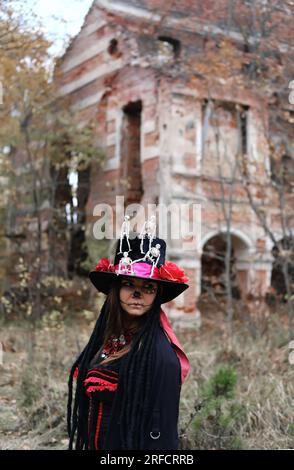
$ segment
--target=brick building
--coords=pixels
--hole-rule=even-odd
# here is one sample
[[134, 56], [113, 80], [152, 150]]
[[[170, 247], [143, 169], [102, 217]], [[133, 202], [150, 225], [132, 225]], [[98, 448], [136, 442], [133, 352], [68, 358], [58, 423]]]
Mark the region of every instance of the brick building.
[[[173, 260], [183, 267], [190, 277], [191, 287], [169, 307], [170, 314], [191, 320], [197, 318], [196, 300], [207, 286], [220, 288], [224, 270], [223, 262], [211, 253], [223, 254], [227, 243], [225, 234], [230, 233], [232, 246], [232, 268], [240, 295], [250, 292], [257, 295], [264, 295], [271, 284], [273, 260], [273, 242], [263, 229], [247, 199], [236, 162], [239, 152], [248, 154], [249, 166], [256, 183], [253, 187], [254, 195], [266, 207], [268, 220], [277, 237], [282, 237], [279, 223], [274, 221], [278, 206], [267, 184], [271, 166], [268, 133], [271, 114], [269, 94], [241, 86], [229, 73], [226, 79], [213, 77], [213, 81], [204, 80], [206, 69], [197, 65], [200, 56], [209, 63], [210, 45], [227, 38], [235, 42], [236, 50], [244, 51], [244, 39], [234, 26], [224, 21], [224, 8], [230, 2], [204, 2], [192, 1], [171, 2], [163, 7], [162, 2], [139, 0], [95, 0], [79, 33], [71, 42], [59, 64], [59, 89], [61, 96], [69, 95], [81, 126], [95, 118], [99, 146], [105, 150], [106, 158], [103, 168], [92, 163], [88, 184], [88, 193], [84, 201], [88, 237], [92, 237], [93, 209], [97, 203], [104, 202], [114, 206], [116, 195], [124, 195], [127, 205], [134, 202], [162, 204], [200, 203], [202, 214], [201, 238], [198, 249], [182, 250], [179, 244], [171, 240], [168, 244], [168, 259]], [[283, 145], [285, 135], [275, 126], [275, 141], [278, 147]], [[284, 158], [292, 158], [289, 148]]]

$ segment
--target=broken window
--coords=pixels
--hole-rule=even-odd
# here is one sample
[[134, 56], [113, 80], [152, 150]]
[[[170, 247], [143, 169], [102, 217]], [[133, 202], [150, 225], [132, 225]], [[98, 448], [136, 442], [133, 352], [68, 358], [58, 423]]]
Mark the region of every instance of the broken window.
[[237, 105], [236, 107], [237, 119], [239, 131], [240, 138], [239, 139], [239, 146], [240, 150], [244, 156], [245, 155], [248, 154], [248, 132], [247, 128], [248, 122], [248, 112], [249, 108], [250, 107], [246, 106]]
[[293, 129], [294, 113], [288, 110], [282, 110], [278, 114], [274, 111], [270, 116], [270, 127], [271, 139], [270, 137], [271, 154], [270, 158], [271, 162], [271, 179], [277, 184], [282, 185], [287, 192], [292, 192], [294, 183], [294, 152], [293, 143], [294, 133]]
[[291, 156], [284, 154], [281, 159], [281, 164], [283, 171], [284, 176], [286, 185], [288, 183], [294, 183], [294, 160]]
[[235, 174], [237, 177], [237, 156], [241, 153], [246, 154], [248, 151], [248, 134], [247, 130], [248, 124], [248, 107], [234, 102], [208, 99], [210, 100], [204, 100], [202, 108], [202, 137], [201, 141], [202, 155], [202, 164], [203, 172], [209, 175], [220, 177], [231, 177]]
[[254, 55], [254, 51], [250, 45], [246, 42], [243, 46], [244, 57], [243, 62], [242, 69], [243, 73], [253, 78], [256, 76], [258, 70], [258, 66], [256, 56]]
[[[226, 270], [226, 254], [228, 239], [226, 238], [230, 235], [220, 234], [211, 238], [204, 246], [201, 262], [202, 275], [201, 280], [201, 293], [213, 297], [218, 294], [221, 295], [225, 295], [228, 287], [225, 274]], [[240, 290], [239, 290], [237, 273], [235, 264], [236, 260], [234, 247], [232, 245], [231, 248], [229, 265], [230, 273], [230, 280], [232, 291], [232, 296], [235, 298], [240, 298]]]
[[294, 158], [284, 153], [280, 158], [278, 157], [271, 159], [271, 177], [273, 181], [277, 184], [282, 185], [286, 192], [292, 192], [294, 184]]
[[164, 36], [159, 36], [158, 39], [158, 56], [159, 60], [163, 63], [168, 63], [172, 62], [179, 57], [180, 53], [180, 41], [176, 39], [170, 37]]
[[119, 193], [125, 197], [125, 206], [134, 203], [140, 203], [143, 193], [141, 169], [141, 123], [142, 101], [129, 102], [123, 109], [123, 116], [121, 134], [121, 149], [120, 172], [120, 187], [121, 193]]
[[110, 55], [117, 55], [119, 51], [118, 46], [118, 40], [114, 38], [110, 40], [109, 45], [107, 50]]
[[272, 270], [271, 281], [271, 285], [275, 290], [277, 294], [278, 298], [285, 302], [287, 301], [287, 287], [286, 289], [287, 282], [290, 287], [292, 296], [294, 291], [294, 241], [293, 237], [284, 237], [273, 247], [272, 252], [274, 259]]

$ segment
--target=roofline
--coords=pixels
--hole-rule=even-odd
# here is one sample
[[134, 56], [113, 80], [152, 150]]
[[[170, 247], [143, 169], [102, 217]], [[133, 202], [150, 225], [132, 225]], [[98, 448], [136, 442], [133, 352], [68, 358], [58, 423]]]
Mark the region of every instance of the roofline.
[[[244, 38], [241, 33], [233, 30], [226, 30], [212, 24], [206, 23], [200, 20], [197, 22], [193, 22], [193, 27], [187, 25], [183, 25], [183, 21], [169, 14], [165, 13], [161, 15], [146, 8], [135, 6], [130, 6], [123, 2], [116, 2], [114, 3], [110, 0], [96, 0], [96, 5], [106, 12], [109, 12], [118, 16], [126, 16], [138, 19], [144, 19], [150, 22], [159, 23], [164, 18], [164, 27], [174, 29], [175, 27], [179, 31], [181, 30], [190, 33], [194, 33], [202, 35], [213, 34], [217, 35], [218, 34], [228, 37], [238, 42], [244, 43]], [[250, 36], [246, 39], [248, 43], [253, 45], [261, 39]], [[287, 52], [291, 47], [288, 43], [280, 42], [281, 47], [287, 47], [287, 51], [280, 50], [280, 52]]]

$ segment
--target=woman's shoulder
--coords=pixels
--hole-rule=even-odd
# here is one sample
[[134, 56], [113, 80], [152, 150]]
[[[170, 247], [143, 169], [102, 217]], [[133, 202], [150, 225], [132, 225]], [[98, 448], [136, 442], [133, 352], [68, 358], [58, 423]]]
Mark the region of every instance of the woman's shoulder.
[[169, 363], [173, 366], [177, 366], [178, 364], [178, 359], [175, 351], [173, 345], [164, 329], [161, 325], [159, 325], [158, 330], [157, 339], [157, 343], [156, 348], [160, 358], [165, 364]]
[[161, 338], [167, 339], [168, 342], [172, 345], [171, 341], [169, 337], [161, 324], [159, 322], [158, 327], [158, 331]]
[[171, 345], [171, 341], [169, 337], [163, 327], [160, 325], [160, 327], [162, 331], [168, 340]]
[[171, 390], [176, 390], [178, 394], [178, 387], [180, 384], [181, 368], [179, 360], [171, 342], [169, 340], [163, 328], [159, 326], [156, 331], [155, 351], [156, 353], [153, 374], [153, 382], [156, 393], [161, 389], [161, 394], [171, 393]]

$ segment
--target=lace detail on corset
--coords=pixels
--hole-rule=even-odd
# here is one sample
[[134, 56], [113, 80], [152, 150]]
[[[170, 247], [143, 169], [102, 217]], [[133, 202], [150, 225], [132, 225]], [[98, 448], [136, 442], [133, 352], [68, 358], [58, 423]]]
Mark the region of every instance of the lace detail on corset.
[[118, 373], [114, 371], [110, 371], [99, 367], [98, 368], [89, 370], [85, 379], [84, 382], [86, 393], [89, 397], [91, 393], [101, 391], [107, 390], [112, 392], [116, 391], [118, 384]]

